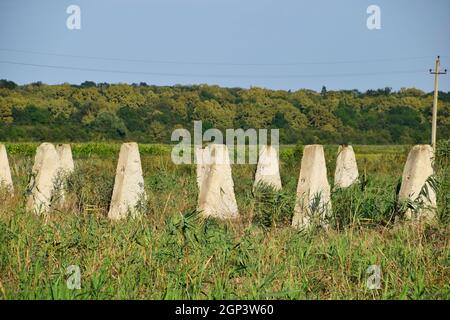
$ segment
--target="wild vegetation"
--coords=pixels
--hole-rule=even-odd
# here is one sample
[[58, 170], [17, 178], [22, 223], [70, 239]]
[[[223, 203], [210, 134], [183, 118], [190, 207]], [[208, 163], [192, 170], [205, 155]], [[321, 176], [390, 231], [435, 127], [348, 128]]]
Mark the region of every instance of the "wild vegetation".
[[[24, 203], [36, 144], [7, 144], [15, 187], [13, 197], [5, 189], [0, 194], [0, 297], [6, 299], [316, 299], [450, 299], [449, 279], [450, 273], [449, 230], [450, 214], [450, 141], [440, 141], [435, 162], [439, 210], [437, 221], [430, 225], [415, 225], [402, 220], [402, 208], [396, 197], [404, 163], [410, 146], [354, 146], [361, 175], [360, 182], [347, 190], [334, 190], [332, 194], [333, 212], [329, 231], [315, 228], [307, 232], [301, 232], [290, 227], [302, 150], [302, 146], [282, 146], [280, 154], [283, 190], [278, 193], [267, 187], [251, 193], [255, 165], [233, 165], [233, 175], [240, 216], [239, 221], [227, 222], [201, 219], [196, 211], [197, 191], [194, 165], [174, 165], [170, 159], [170, 147], [162, 145], [140, 145], [148, 201], [142, 217], [119, 222], [110, 222], [106, 217], [113, 186], [119, 144], [73, 144], [76, 172], [69, 179], [66, 205], [41, 218], [25, 210]], [[66, 285], [66, 270], [72, 264], [81, 268], [81, 290], [70, 290]], [[370, 290], [366, 285], [369, 275], [366, 269], [371, 265], [380, 265], [382, 272], [380, 289]], [[332, 184], [337, 146], [331, 145], [325, 147], [329, 180]]]
[[[256, 87], [247, 89], [201, 85], [165, 87], [151, 86], [144, 83], [129, 85], [85, 82], [80, 85], [48, 85], [38, 82], [20, 86], [10, 81], [0, 79], [0, 141], [71, 141], [75, 142], [132, 140], [144, 143], [168, 143], [174, 129], [181, 128], [192, 130], [194, 120], [203, 120], [203, 130], [213, 127], [222, 130], [229, 128], [280, 128], [280, 139], [283, 144], [341, 143], [364, 144], [405, 144], [424, 143], [429, 141], [431, 116], [432, 94], [413, 88], [405, 88], [395, 92], [388, 88], [361, 92], [357, 90], [327, 91], [325, 87], [319, 92], [303, 89], [295, 91], [270, 90]], [[440, 137], [450, 137], [450, 93], [441, 92], [438, 122]]]

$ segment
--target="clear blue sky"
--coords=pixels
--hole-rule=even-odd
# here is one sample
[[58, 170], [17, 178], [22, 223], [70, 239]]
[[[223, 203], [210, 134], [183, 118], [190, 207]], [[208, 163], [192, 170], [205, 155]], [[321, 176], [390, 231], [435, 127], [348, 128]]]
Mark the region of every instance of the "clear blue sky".
[[[160, 85], [208, 83], [231, 87], [244, 87], [257, 86], [276, 89], [295, 90], [301, 88], [320, 90], [323, 84], [329, 89], [357, 89], [364, 90], [389, 86], [398, 89], [402, 87], [416, 87], [431, 92], [434, 80], [426, 71], [434, 66], [434, 57], [439, 53], [442, 57], [442, 67], [450, 68], [450, 0], [309, 0], [104, 0], [0, 0], [0, 77], [22, 84], [37, 81], [48, 83], [80, 83], [86, 80], [98, 82], [144, 82]], [[81, 7], [81, 30], [69, 30], [66, 26], [66, 9], [71, 3]], [[381, 30], [367, 30], [367, 6], [375, 4], [381, 8]], [[450, 75], [441, 77], [441, 90], [450, 92]]]

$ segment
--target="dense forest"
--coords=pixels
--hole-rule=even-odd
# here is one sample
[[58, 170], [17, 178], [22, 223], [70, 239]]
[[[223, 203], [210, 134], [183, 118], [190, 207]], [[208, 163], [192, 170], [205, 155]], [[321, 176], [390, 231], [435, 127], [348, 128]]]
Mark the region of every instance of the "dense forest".
[[[203, 85], [181, 86], [154, 86], [143, 83], [129, 85], [85, 82], [80, 85], [63, 84], [59, 85], [47, 85], [39, 82], [26, 85], [18, 85], [11, 81], [0, 80], [0, 141], [48, 141], [131, 140], [150, 143], [169, 143], [172, 131], [177, 128], [193, 129], [193, 120], [203, 120], [203, 130], [213, 127], [223, 130], [230, 128], [280, 128], [280, 142], [289, 144], [302, 143], [408, 144], [429, 142], [433, 95], [414, 88], [405, 88], [395, 92], [388, 88], [362, 92], [355, 90], [327, 91], [324, 86], [321, 92], [303, 89], [296, 91], [271, 90], [255, 87], [248, 89]], [[439, 138], [450, 138], [450, 92], [441, 92], [438, 118]]]

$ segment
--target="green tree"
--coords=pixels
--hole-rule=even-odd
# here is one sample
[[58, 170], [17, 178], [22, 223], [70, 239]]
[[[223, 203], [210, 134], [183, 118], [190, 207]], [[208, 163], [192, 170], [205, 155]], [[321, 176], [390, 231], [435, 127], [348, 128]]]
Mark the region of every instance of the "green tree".
[[96, 132], [101, 133], [103, 137], [107, 138], [116, 139], [121, 139], [127, 137], [127, 132], [126, 127], [122, 120], [117, 116], [113, 113], [105, 111], [99, 113], [92, 125], [92, 127]]

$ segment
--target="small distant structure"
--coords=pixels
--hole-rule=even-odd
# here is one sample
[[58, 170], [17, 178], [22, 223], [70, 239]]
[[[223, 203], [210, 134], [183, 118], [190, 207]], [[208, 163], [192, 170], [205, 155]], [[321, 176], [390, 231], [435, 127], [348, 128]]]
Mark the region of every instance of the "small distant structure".
[[263, 146], [259, 154], [259, 158], [253, 188], [254, 191], [258, 185], [263, 184], [272, 186], [276, 190], [282, 190], [282, 185], [280, 176], [279, 165], [279, 159], [277, 149], [273, 146], [269, 145], [267, 146]]
[[60, 163], [60, 167], [64, 174], [71, 174], [74, 170], [74, 163], [72, 155], [72, 152], [70, 144], [59, 144], [56, 146], [56, 150], [58, 154]]
[[351, 145], [343, 144], [339, 146], [335, 172], [334, 181], [334, 186], [338, 188], [346, 188], [357, 182], [359, 176], [357, 164], [355, 154]]

